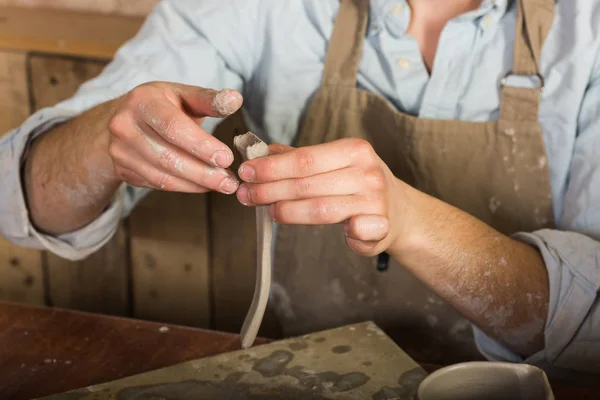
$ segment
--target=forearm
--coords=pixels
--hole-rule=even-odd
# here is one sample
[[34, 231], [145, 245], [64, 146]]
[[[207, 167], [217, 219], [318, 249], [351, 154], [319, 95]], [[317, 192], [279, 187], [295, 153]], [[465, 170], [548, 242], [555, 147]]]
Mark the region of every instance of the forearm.
[[108, 153], [108, 121], [115, 112], [116, 100], [99, 105], [76, 118], [60, 125], [41, 135], [33, 142], [24, 166], [24, 184], [30, 217], [33, 223], [39, 230], [52, 234], [60, 234], [75, 230], [84, 226], [100, 215], [110, 202], [119, 186], [120, 180], [115, 176], [111, 158]]
[[547, 272], [542, 257], [534, 247], [514, 240], [498, 232], [479, 220], [449, 205], [413, 189], [409, 189], [409, 204], [415, 211], [414, 229], [389, 249], [390, 254], [432, 289], [483, 330], [517, 353], [527, 356], [545, 347], [543, 333], [547, 314], [549, 293]]

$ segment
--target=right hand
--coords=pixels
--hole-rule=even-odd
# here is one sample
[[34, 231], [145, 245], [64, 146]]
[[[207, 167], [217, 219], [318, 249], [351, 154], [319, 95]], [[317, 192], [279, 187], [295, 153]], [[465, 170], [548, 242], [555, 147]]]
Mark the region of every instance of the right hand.
[[108, 123], [109, 137], [109, 154], [112, 159], [116, 176], [131, 185], [169, 191], [201, 193], [213, 190], [228, 194], [234, 193], [240, 184], [234, 173], [227, 169], [233, 161], [233, 154], [230, 148], [205, 131], [200, 126], [205, 117], [226, 117], [234, 113], [241, 107], [243, 100], [241, 94], [233, 90], [223, 90], [218, 92], [214, 90], [172, 83], [152, 82], [137, 87], [117, 100], [116, 111]]

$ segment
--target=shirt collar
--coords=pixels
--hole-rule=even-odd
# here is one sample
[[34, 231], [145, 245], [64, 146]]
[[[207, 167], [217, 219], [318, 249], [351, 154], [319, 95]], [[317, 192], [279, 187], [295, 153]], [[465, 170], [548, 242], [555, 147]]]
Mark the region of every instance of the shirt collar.
[[463, 14], [457, 17], [457, 19], [462, 20], [476, 20], [481, 17], [488, 16], [493, 14], [497, 14], [502, 15], [506, 9], [506, 2], [509, 0], [482, 0], [480, 7], [472, 11]]
[[506, 13], [510, 5], [515, 0], [483, 0], [479, 8], [470, 12], [464, 14], [458, 17], [459, 20], [472, 21], [483, 31], [485, 31], [495, 26]]
[[367, 28], [367, 35], [369, 36], [376, 35], [381, 32], [384, 23], [385, 23], [384, 19], [388, 10], [393, 7], [395, 3], [402, 4], [406, 6], [406, 0], [370, 0], [370, 9], [369, 24]]
[[495, 1], [495, 5], [497, 9], [498, 12], [503, 15], [506, 13], [509, 7], [509, 3], [513, 3], [512, 2], [511, 0], [493, 0]]
[[392, 34], [396, 36], [402, 35], [408, 27], [408, 24], [410, 20], [410, 8], [406, 0], [370, 0], [370, 22], [368, 32], [369, 36], [378, 34], [385, 27], [391, 30]]
[[[384, 25], [386, 25], [397, 35], [403, 34], [406, 30], [410, 21], [410, 8], [406, 0], [370, 0], [370, 14], [368, 30], [368, 36], [375, 35], [381, 32]], [[462, 15], [457, 18], [474, 21], [484, 30], [498, 22], [507, 11], [510, 6], [515, 0], [482, 0], [481, 6], [477, 9]], [[403, 9], [402, 13], [398, 15], [393, 15], [394, 10]]]

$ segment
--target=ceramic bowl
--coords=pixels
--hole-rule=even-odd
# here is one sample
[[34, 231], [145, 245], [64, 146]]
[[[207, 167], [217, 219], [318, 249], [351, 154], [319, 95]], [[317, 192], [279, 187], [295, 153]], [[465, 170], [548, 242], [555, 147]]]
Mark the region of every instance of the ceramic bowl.
[[555, 400], [546, 375], [541, 369], [530, 365], [498, 362], [467, 362], [446, 367], [436, 371], [428, 376], [420, 385], [418, 391], [419, 400], [551, 400]]

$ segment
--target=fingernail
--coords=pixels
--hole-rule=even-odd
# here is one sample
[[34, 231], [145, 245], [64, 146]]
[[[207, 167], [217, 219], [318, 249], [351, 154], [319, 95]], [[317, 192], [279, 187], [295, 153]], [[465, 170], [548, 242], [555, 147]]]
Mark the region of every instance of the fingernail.
[[238, 175], [239, 175], [241, 179], [247, 182], [253, 182], [255, 178], [255, 171], [251, 166], [245, 165], [240, 166], [240, 167], [238, 171]]
[[220, 183], [219, 187], [219, 191], [225, 194], [232, 194], [238, 189], [239, 185], [239, 184], [238, 180], [233, 177], [228, 177], [224, 179]]
[[210, 162], [214, 165], [219, 167], [226, 168], [230, 166], [233, 161], [233, 155], [230, 151], [222, 150], [217, 150], [213, 155], [210, 160]]
[[212, 105], [214, 111], [221, 116], [225, 117], [230, 115], [236, 112], [241, 106], [243, 102], [243, 99], [240, 93], [234, 90], [228, 89], [223, 89], [216, 94], [213, 100]]
[[244, 185], [241, 185], [238, 189], [237, 194], [238, 200], [244, 205], [250, 205], [251, 201], [251, 197], [249, 189]]
[[348, 236], [350, 231], [350, 220], [346, 220], [343, 224], [343, 229], [345, 236]]
[[268, 209], [269, 213], [269, 217], [270, 216], [272, 221], [276, 223], [278, 223], [278, 221], [276, 217], [276, 206], [275, 204], [271, 204]]
[[375, 240], [380, 240], [388, 234], [389, 228], [389, 223], [387, 219], [382, 216], [365, 216], [362, 218], [360, 220], [358, 229], [366, 233]]

